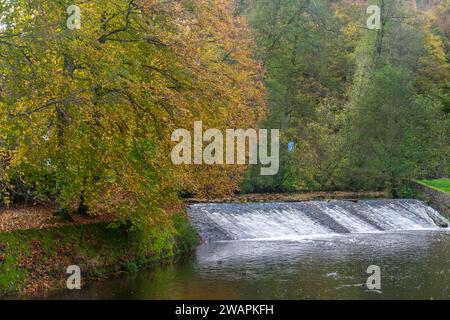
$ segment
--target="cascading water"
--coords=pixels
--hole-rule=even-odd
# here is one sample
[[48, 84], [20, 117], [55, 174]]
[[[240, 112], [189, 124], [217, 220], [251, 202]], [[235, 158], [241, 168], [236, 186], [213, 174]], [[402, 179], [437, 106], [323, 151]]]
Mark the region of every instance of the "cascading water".
[[347, 233], [369, 233], [389, 231], [434, 229], [438, 227], [435, 222], [440, 221], [447, 222], [435, 210], [418, 200], [402, 199], [398, 200], [372, 200], [350, 201], [341, 200], [323, 201], [272, 203], [208, 204], [195, 204], [189, 207], [188, 214], [193, 224], [197, 227], [202, 238], [207, 241], [257, 239], [285, 239]]

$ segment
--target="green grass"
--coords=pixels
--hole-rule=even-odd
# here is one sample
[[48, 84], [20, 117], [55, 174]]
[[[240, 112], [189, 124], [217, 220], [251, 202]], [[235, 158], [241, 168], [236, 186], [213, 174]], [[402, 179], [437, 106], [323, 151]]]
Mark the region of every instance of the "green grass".
[[434, 189], [445, 192], [449, 194], [450, 194], [450, 179], [437, 179], [435, 180], [422, 180], [416, 181], [419, 183]]

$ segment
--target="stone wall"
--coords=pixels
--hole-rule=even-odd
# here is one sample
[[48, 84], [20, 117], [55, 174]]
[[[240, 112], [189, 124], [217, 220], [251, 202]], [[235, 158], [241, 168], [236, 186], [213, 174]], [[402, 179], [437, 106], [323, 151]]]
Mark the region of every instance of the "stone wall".
[[414, 183], [414, 187], [417, 192], [417, 196], [422, 200], [428, 203], [437, 210], [443, 215], [450, 220], [450, 194], [445, 192], [434, 189], [419, 183]]

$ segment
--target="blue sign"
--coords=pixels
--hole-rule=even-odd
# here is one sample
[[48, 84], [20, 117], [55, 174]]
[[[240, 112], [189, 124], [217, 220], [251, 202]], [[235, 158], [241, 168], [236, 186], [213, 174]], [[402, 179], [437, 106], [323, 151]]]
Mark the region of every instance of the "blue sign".
[[289, 143], [288, 141], [288, 152], [290, 152], [290, 153], [294, 151], [295, 143], [294, 141], [290, 141]]

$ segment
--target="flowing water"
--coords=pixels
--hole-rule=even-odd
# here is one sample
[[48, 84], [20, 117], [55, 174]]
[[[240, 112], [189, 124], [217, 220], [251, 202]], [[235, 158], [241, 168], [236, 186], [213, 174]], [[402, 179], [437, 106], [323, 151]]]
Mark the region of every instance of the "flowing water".
[[[189, 217], [205, 241], [194, 254], [179, 261], [135, 274], [87, 285], [79, 292], [60, 291], [51, 293], [48, 298], [179, 299], [450, 299], [450, 233], [448, 228], [438, 228], [434, 221], [442, 219], [436, 211], [419, 201], [413, 200], [368, 200], [356, 202], [347, 201], [247, 204], [202, 204], [190, 206]], [[370, 291], [366, 284], [369, 276], [367, 268], [372, 265], [380, 266], [381, 289]]]
[[198, 228], [201, 235], [206, 241], [264, 239], [290, 240], [305, 237], [352, 233], [369, 233], [391, 231], [432, 229], [437, 227], [432, 217], [440, 216], [437, 212], [420, 201], [407, 199], [408, 200], [377, 200], [347, 201], [340, 200], [330, 201], [317, 201], [290, 203], [260, 203], [228, 204], [202, 204], [190, 206], [189, 217]]

